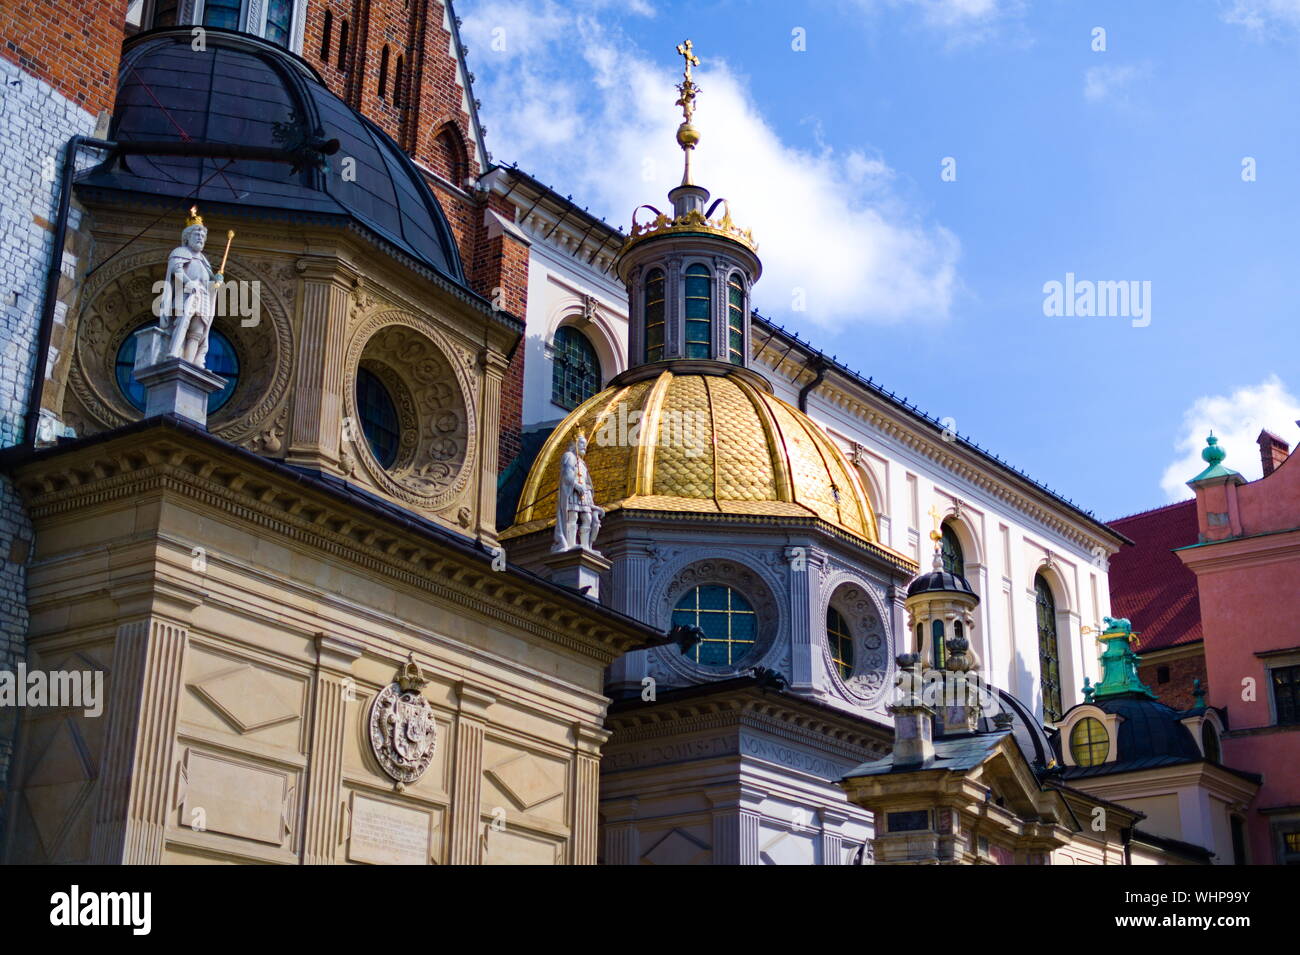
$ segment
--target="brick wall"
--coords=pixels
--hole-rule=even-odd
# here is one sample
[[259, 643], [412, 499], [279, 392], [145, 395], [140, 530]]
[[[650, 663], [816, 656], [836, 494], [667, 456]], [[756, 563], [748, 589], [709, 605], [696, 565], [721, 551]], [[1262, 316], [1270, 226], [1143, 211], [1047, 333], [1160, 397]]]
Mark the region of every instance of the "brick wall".
[[0, 38], [4, 38], [0, 55], [28, 75], [47, 84], [93, 116], [111, 107], [115, 96], [116, 78], [125, 23], [127, 0], [66, 0], [56, 3], [45, 0], [6, 0], [0, 7]]
[[[1159, 701], [1175, 709], [1182, 710], [1188, 709], [1194, 704], [1193, 681], [1198, 678], [1208, 694], [1206, 663], [1203, 654], [1198, 654], [1164, 662], [1158, 659], [1149, 662], [1146, 658], [1139, 667], [1139, 679], [1156, 693]], [[1167, 668], [1167, 681], [1160, 682], [1161, 668]]]

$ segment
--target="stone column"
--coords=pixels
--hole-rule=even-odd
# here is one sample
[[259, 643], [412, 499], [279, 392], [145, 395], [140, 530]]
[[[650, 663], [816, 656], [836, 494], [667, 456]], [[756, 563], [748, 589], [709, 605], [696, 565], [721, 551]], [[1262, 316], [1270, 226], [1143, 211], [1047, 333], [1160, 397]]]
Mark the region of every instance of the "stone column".
[[304, 860], [305, 864], [333, 864], [337, 862], [337, 851], [341, 841], [342, 775], [348, 704], [356, 700], [355, 685], [350, 674], [353, 661], [361, 656], [361, 646], [321, 633], [316, 638], [318, 661], [314, 681], [314, 708], [311, 735], [310, 763], [308, 768]]
[[174, 777], [176, 721], [188, 627], [181, 621], [149, 613], [119, 625], [110, 666], [106, 737], [99, 769], [99, 787], [90, 857], [95, 864], [161, 864]]
[[573, 727], [575, 740], [575, 759], [573, 775], [573, 790], [571, 827], [571, 863], [577, 865], [593, 865], [597, 862], [599, 794], [600, 748], [611, 735], [603, 727], [576, 722]]
[[479, 414], [480, 453], [481, 459], [476, 473], [479, 484], [478, 503], [478, 538], [489, 547], [497, 547], [496, 515], [497, 481], [500, 435], [501, 385], [508, 366], [504, 355], [485, 348], [480, 354], [478, 362], [482, 373], [482, 391]]
[[[291, 463], [317, 467], [337, 467], [343, 419], [353, 413], [344, 406], [344, 337], [350, 301], [351, 276], [340, 272], [336, 260], [305, 257], [295, 262], [302, 279], [299, 290], [297, 354], [293, 357], [296, 372], [286, 460]], [[351, 431], [361, 441], [359, 424]]]
[[482, 837], [481, 798], [483, 767], [483, 752], [487, 709], [495, 702], [495, 695], [460, 681], [457, 686], [458, 704], [453, 761], [452, 801], [450, 812], [448, 862], [453, 865], [478, 864], [482, 862], [481, 841]]
[[760, 865], [759, 844], [761, 815], [759, 808], [765, 795], [763, 790], [742, 783], [738, 785], [708, 791], [704, 793], [713, 806], [713, 865]]

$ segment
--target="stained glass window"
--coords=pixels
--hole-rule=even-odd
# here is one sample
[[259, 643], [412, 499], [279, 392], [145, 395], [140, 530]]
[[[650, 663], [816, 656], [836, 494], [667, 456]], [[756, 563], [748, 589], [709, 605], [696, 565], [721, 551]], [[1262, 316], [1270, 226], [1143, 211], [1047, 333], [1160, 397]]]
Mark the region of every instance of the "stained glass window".
[[388, 468], [395, 462], [400, 442], [400, 425], [396, 407], [387, 389], [374, 373], [363, 367], [358, 370], [356, 385], [357, 409], [363, 433], [372, 452], [381, 466]]
[[744, 288], [739, 274], [733, 274], [728, 284], [728, 358], [733, 364], [744, 365]]
[[[240, 373], [240, 366], [234, 347], [227, 337], [214, 327], [210, 330], [208, 351], [204, 363], [206, 369], [224, 378], [226, 383], [221, 389], [208, 396], [208, 415], [212, 414], [227, 403], [237, 386]], [[146, 389], [134, 379], [134, 368], [136, 349], [136, 339], [134, 333], [127, 336], [119, 347], [115, 362], [115, 377], [119, 388], [130, 403], [137, 409], [143, 412], [146, 407]]]
[[704, 665], [722, 667], [735, 666], [751, 652], [757, 642], [757, 624], [756, 615], [748, 601], [738, 592], [724, 585], [702, 585], [691, 589], [678, 601], [673, 614], [673, 625], [699, 626], [706, 636], [688, 652], [695, 661]]
[[1055, 601], [1050, 586], [1041, 574], [1035, 577], [1035, 587], [1040, 658], [1040, 676], [1043, 699], [1043, 717], [1046, 722], [1058, 721], [1062, 714], [1062, 700], [1060, 680], [1059, 655]]
[[944, 625], [942, 619], [934, 619], [931, 625], [932, 651], [932, 660], [934, 668], [943, 669], [946, 663], [946, 653]]
[[1091, 767], [1104, 763], [1109, 751], [1109, 736], [1102, 722], [1092, 717], [1086, 717], [1074, 725], [1070, 735], [1071, 753], [1076, 764], [1081, 767]]
[[826, 621], [827, 637], [831, 658], [842, 679], [848, 680], [853, 674], [854, 657], [852, 636], [848, 626], [842, 615], [833, 608], [828, 608]]
[[705, 266], [697, 264], [687, 267], [685, 281], [686, 342], [686, 358], [711, 358], [710, 337], [711, 295], [711, 279], [709, 269]]
[[554, 340], [553, 380], [552, 401], [567, 410], [572, 410], [596, 393], [600, 384], [600, 368], [595, 349], [585, 335], [571, 326], [563, 326], [557, 330]]
[[287, 49], [289, 47], [293, 16], [293, 0], [268, 0], [265, 32], [264, 36], [268, 40]]
[[664, 352], [665, 336], [665, 282], [663, 270], [654, 269], [647, 276], [644, 294], [644, 307], [646, 358], [647, 362], [662, 360]]
[[205, 0], [203, 11], [203, 24], [206, 26], [236, 30], [240, 29], [241, 0]]
[[949, 524], [945, 523], [942, 527], [940, 545], [944, 571], [964, 578], [964, 555], [959, 541], [955, 533]]

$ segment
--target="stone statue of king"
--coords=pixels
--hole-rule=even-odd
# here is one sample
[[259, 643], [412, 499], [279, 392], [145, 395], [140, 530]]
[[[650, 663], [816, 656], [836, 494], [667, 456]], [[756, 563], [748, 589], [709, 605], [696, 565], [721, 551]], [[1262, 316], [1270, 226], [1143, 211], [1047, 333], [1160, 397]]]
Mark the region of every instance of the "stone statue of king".
[[593, 546], [605, 511], [595, 503], [591, 477], [585, 458], [589, 439], [580, 432], [570, 444], [561, 460], [553, 554], [581, 548], [599, 555]]
[[181, 244], [170, 253], [161, 298], [160, 327], [169, 333], [167, 357], [179, 357], [201, 368], [204, 366], [215, 309], [214, 289], [222, 283], [224, 277], [214, 270], [203, 252], [208, 233], [196, 208], [192, 207], [186, 225], [181, 234]]

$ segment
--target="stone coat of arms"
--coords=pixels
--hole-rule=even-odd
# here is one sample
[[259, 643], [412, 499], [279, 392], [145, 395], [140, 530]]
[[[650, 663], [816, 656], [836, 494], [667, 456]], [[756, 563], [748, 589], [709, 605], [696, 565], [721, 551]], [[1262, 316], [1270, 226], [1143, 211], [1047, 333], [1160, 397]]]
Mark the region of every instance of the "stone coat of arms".
[[383, 688], [377, 695], [371, 707], [369, 721], [369, 736], [373, 752], [384, 771], [398, 783], [409, 784], [418, 780], [431, 763], [436, 747], [436, 725], [431, 704], [423, 697], [421, 690], [428, 682], [412, 659], [404, 668], [398, 681]]

